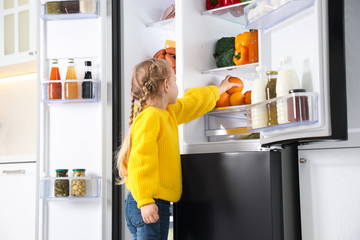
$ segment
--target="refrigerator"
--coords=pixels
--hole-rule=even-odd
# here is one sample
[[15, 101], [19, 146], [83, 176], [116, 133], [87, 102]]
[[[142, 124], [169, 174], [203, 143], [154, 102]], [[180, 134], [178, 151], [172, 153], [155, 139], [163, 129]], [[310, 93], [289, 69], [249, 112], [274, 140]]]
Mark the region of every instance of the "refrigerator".
[[[307, 92], [285, 97], [306, 97], [311, 119], [282, 125], [257, 129], [252, 128], [249, 118], [253, 105], [247, 105], [213, 110], [204, 116], [178, 127], [183, 168], [183, 196], [179, 203], [174, 205], [174, 239], [215, 239], [259, 236], [269, 239], [301, 239], [298, 170], [298, 144], [316, 141], [335, 141], [347, 139], [346, 79], [345, 74], [343, 1], [319, 0], [291, 0], [265, 14], [254, 22], [247, 22], [246, 13], [256, 2], [250, 1], [212, 10], [206, 10], [204, 0], [189, 1], [167, 0], [80, 1], [77, 11], [76, 1], [57, 1], [41, 0], [39, 4], [39, 120], [39, 129], [37, 165], [37, 216], [36, 239], [60, 239], [64, 237], [96, 239], [128, 239], [129, 235], [125, 226], [123, 208], [125, 189], [114, 185], [114, 154], [128, 128], [130, 108], [130, 81], [132, 70], [136, 64], [148, 58], [152, 58], [157, 51], [175, 42], [176, 48], [176, 75], [180, 98], [190, 88], [218, 84], [228, 75], [236, 76], [244, 80], [244, 91], [251, 90], [257, 65], [266, 66], [268, 70], [278, 70], [282, 56], [291, 56], [302, 87]], [[259, 63], [221, 68], [216, 68], [213, 55], [216, 41], [223, 37], [233, 37], [251, 28], [259, 30]], [[56, 184], [59, 180], [68, 182], [68, 196], [56, 197]], [[72, 183], [81, 180], [86, 184], [85, 196], [73, 196], [74, 191]], [[77, 83], [78, 97], [74, 99], [65, 99], [68, 83]], [[50, 80], [53, 58], [58, 60], [61, 80]], [[66, 79], [69, 58], [73, 58], [77, 79]], [[161, 21], [164, 10], [173, 4], [176, 10], [176, 17]], [[50, 99], [54, 84], [61, 84], [61, 99]], [[91, 98], [83, 98], [83, 82], [91, 82]], [[85, 79], [85, 61], [91, 61], [92, 79]], [[68, 169], [68, 177], [56, 178], [58, 169]], [[78, 169], [85, 169], [85, 177], [72, 176]], [[236, 221], [223, 224], [232, 219]], [[193, 224], [185, 223], [190, 219]]]
[[[218, 84], [228, 75], [239, 77], [244, 81], [244, 92], [252, 89], [256, 65], [266, 66], [268, 70], [278, 70], [282, 56], [291, 56], [296, 73], [300, 80], [301, 88], [305, 89], [311, 116], [308, 120], [257, 129], [252, 128], [250, 117], [252, 108], [260, 105], [238, 106], [222, 109], [216, 109], [197, 119], [179, 126], [180, 146], [182, 157], [183, 191], [181, 200], [174, 205], [174, 239], [301, 239], [302, 234], [299, 185], [298, 146], [315, 142], [345, 141], [348, 137], [344, 37], [344, 1], [319, 0], [311, 1], [287, 1], [282, 5], [250, 22], [246, 20], [246, 13], [258, 3], [250, 1], [212, 10], [206, 10], [205, 1], [122, 1], [122, 89], [123, 121], [122, 130], [126, 131], [130, 108], [130, 77], [134, 66], [145, 59], [153, 57], [158, 50], [166, 47], [166, 40], [176, 40], [176, 77], [181, 97], [189, 88]], [[223, 37], [233, 37], [250, 29], [258, 29], [259, 39], [259, 62], [245, 65], [217, 68], [213, 56], [217, 40]], [[176, 14], [174, 19], [161, 20], [162, 13], [170, 4], [175, 4]], [[233, 16], [233, 11], [245, 16]], [[249, 132], [242, 132], [244, 128]]]

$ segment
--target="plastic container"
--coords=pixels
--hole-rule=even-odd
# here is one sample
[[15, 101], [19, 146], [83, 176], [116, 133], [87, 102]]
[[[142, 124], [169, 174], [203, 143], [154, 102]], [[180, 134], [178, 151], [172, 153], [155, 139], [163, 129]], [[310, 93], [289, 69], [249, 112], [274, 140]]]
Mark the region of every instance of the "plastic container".
[[[287, 56], [281, 59], [281, 63], [280, 68], [278, 72], [278, 75], [276, 85], [276, 97], [281, 97], [288, 94], [291, 89], [300, 89], [300, 83], [296, 73], [293, 67], [291, 57]], [[288, 119], [287, 103], [286, 100], [279, 100], [277, 103], [277, 120], [279, 124], [281, 124], [289, 122]]]
[[[57, 197], [68, 197], [69, 195], [69, 180], [67, 179], [56, 179], [54, 182], [54, 196]], [[68, 169], [56, 169], [56, 177], [59, 178], [67, 178], [68, 176]]]
[[[86, 196], [86, 180], [84, 179], [72, 179], [71, 184], [71, 192], [72, 196], [77, 197], [81, 197]], [[73, 177], [76, 178], [84, 178], [85, 176], [85, 169], [73, 169]]]
[[[265, 87], [267, 83], [266, 74], [266, 67], [262, 66], [258, 66], [257, 68], [256, 66], [256, 79], [254, 80], [252, 89], [251, 98], [252, 104], [255, 104], [266, 100]], [[262, 106], [257, 106], [253, 108], [251, 112], [252, 124], [252, 128], [261, 128], [266, 126], [267, 124], [267, 117], [265, 105], [260, 105]]]
[[[276, 94], [277, 76], [278, 72], [276, 71], [268, 71], [267, 74], [267, 83], [265, 87], [266, 99], [267, 100], [269, 100], [273, 98], [276, 98]], [[271, 102], [266, 104], [267, 120], [267, 126], [277, 125], [278, 124], [277, 119], [277, 103], [275, 102]]]

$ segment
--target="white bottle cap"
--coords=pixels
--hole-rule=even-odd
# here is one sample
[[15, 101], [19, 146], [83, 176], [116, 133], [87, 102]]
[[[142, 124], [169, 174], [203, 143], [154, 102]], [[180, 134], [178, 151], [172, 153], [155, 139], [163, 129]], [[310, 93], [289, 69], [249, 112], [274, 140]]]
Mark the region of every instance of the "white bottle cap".
[[291, 56], [285, 56], [283, 57], [282, 57], [280, 61], [282, 65], [283, 64], [287, 64], [292, 63], [292, 59]]
[[257, 73], [259, 73], [263, 71], [266, 71], [266, 66], [264, 66], [260, 65], [255, 68], [255, 69]]

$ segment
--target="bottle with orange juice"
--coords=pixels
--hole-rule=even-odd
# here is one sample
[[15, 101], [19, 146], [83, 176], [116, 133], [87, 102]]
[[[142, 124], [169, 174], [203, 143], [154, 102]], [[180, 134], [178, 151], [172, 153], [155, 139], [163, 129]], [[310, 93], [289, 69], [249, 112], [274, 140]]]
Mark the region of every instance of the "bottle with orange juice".
[[[78, 97], [78, 83], [76, 82], [65, 82], [65, 99], [77, 99]], [[69, 58], [68, 61], [68, 67], [66, 76], [66, 80], [76, 80], [76, 74], [74, 64], [74, 60], [73, 58]]]

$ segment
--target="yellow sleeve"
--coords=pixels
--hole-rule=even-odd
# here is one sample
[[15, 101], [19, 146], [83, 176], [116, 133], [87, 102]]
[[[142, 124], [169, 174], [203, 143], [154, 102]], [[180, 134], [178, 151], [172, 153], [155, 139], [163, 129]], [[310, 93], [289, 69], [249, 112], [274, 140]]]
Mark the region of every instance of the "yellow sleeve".
[[171, 107], [175, 113], [177, 120], [179, 125], [186, 122], [193, 120], [203, 115], [214, 108], [219, 97], [220, 99], [219, 88], [215, 86], [209, 86], [205, 87], [201, 87], [193, 88], [187, 91], [182, 98], [177, 99], [177, 102], [171, 106]]
[[132, 133], [132, 148], [131, 150], [128, 168], [128, 182], [132, 194], [137, 203], [139, 208], [144, 205], [154, 202], [153, 196], [157, 193], [159, 182], [158, 153], [158, 144], [157, 140], [160, 130], [160, 116], [153, 112], [147, 112], [150, 114], [142, 114], [137, 117], [134, 123]]

